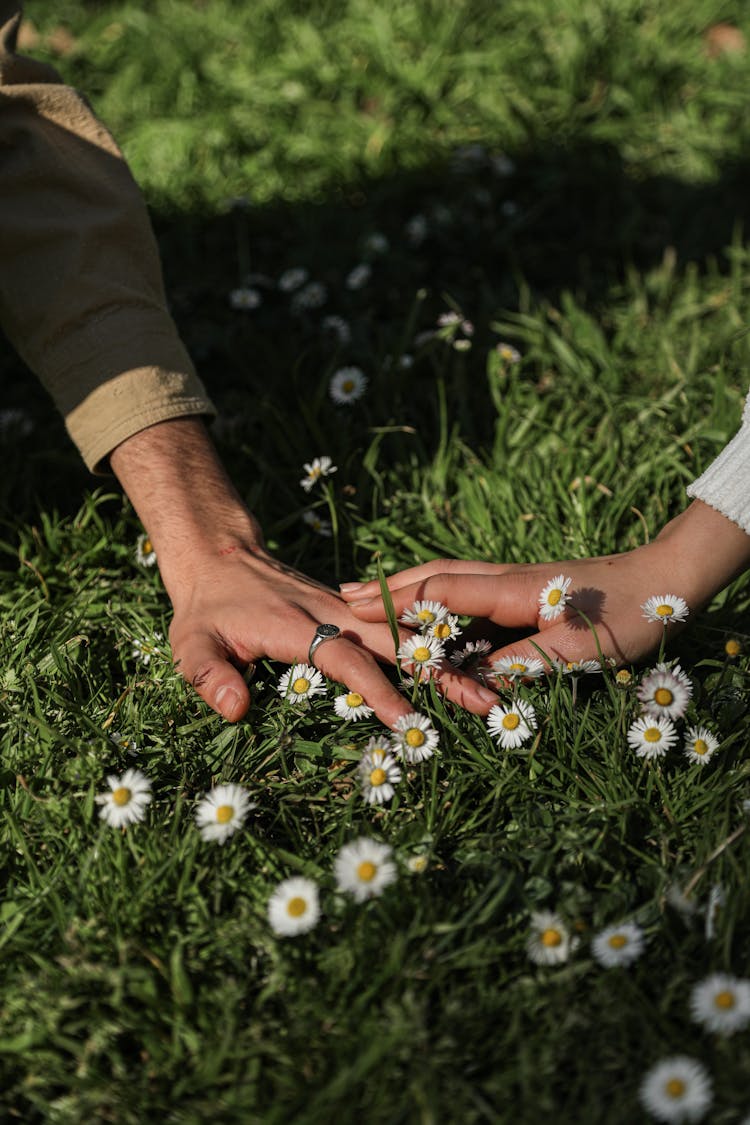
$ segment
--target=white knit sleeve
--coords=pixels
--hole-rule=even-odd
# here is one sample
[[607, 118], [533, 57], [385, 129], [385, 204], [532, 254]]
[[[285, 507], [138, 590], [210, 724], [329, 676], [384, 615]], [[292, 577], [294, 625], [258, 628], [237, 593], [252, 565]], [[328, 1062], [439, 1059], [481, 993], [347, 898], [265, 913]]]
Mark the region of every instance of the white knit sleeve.
[[700, 477], [688, 486], [687, 493], [692, 498], [701, 500], [735, 522], [750, 535], [750, 395], [748, 395], [743, 412], [742, 427]]

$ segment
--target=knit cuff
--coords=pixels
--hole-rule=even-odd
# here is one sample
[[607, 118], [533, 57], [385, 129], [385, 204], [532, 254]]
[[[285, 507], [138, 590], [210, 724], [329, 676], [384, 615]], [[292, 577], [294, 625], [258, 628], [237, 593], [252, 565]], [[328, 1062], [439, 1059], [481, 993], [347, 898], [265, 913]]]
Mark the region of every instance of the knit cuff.
[[690, 484], [687, 489], [688, 495], [707, 504], [739, 525], [746, 533], [750, 534], [750, 420], [745, 416], [741, 429], [699, 478]]

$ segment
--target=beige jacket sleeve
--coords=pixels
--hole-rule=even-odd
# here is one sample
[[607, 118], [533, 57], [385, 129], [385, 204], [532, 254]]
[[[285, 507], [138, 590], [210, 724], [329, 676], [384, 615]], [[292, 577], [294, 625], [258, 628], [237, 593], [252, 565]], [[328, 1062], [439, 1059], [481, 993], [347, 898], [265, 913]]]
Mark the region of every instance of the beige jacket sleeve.
[[98, 470], [116, 445], [155, 422], [214, 411], [167, 311], [158, 253], [142, 197], [115, 142], [79, 94], [64, 84], [53, 68], [18, 55], [15, 49], [21, 6], [14, 0], [0, 0], [0, 324], [20, 355], [46, 386], [65, 418], [67, 428], [89, 468]]

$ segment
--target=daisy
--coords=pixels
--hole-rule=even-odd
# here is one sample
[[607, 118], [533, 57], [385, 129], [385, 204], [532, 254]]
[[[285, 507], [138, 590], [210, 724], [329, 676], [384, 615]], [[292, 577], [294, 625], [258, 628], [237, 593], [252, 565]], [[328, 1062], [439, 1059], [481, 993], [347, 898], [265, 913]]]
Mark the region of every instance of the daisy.
[[719, 745], [719, 740], [705, 726], [695, 726], [688, 729], [685, 733], [685, 743], [684, 752], [689, 761], [703, 765], [707, 764]]
[[241, 786], [229, 783], [217, 786], [210, 790], [197, 805], [195, 815], [202, 839], [206, 841], [215, 841], [222, 845], [228, 837], [241, 827], [249, 811], [257, 806], [251, 801], [247, 793]]
[[415, 601], [410, 609], [404, 610], [399, 619], [402, 623], [422, 630], [446, 618], [449, 614], [448, 608], [440, 602], [434, 601]]
[[129, 755], [134, 756], [137, 752], [139, 748], [135, 740], [131, 738], [127, 735], [120, 731], [114, 731], [110, 733], [110, 740], [120, 749], [126, 751]]
[[348, 345], [351, 340], [351, 330], [348, 323], [341, 317], [336, 315], [325, 316], [321, 324], [321, 331], [325, 334], [334, 335], [337, 339], [339, 345], [344, 346]]
[[641, 1083], [639, 1090], [639, 1097], [646, 1110], [659, 1120], [665, 1122], [699, 1122], [712, 1103], [712, 1083], [708, 1073], [701, 1063], [687, 1056], [675, 1056], [663, 1060], [648, 1071]]
[[531, 931], [526, 947], [529, 958], [535, 963], [541, 965], [549, 965], [561, 963], [568, 960], [572, 947], [571, 937], [565, 924], [558, 914], [546, 911], [531, 913]]
[[514, 365], [519, 363], [522, 357], [520, 352], [510, 344], [505, 342], [501, 342], [496, 345], [496, 351], [502, 360], [506, 363]]
[[642, 604], [643, 617], [649, 622], [660, 622], [665, 625], [674, 622], [681, 622], [685, 620], [689, 613], [688, 605], [683, 598], [670, 594], [649, 597], [646, 602]]
[[480, 640], [467, 642], [465, 647], [452, 653], [449, 658], [452, 664], [459, 668], [477, 663], [492, 650], [491, 642], [481, 639]]
[[367, 378], [359, 367], [352, 366], [341, 368], [335, 372], [330, 381], [329, 388], [330, 397], [338, 405], [349, 405], [357, 401], [364, 395], [367, 385]]
[[406, 862], [407, 869], [413, 874], [423, 874], [427, 869], [429, 865], [429, 857], [427, 853], [417, 853], [409, 857]]
[[290, 311], [297, 316], [302, 312], [319, 308], [326, 302], [328, 296], [326, 287], [322, 284], [317, 282], [309, 282], [294, 293], [290, 303]]
[[357, 291], [363, 288], [370, 280], [372, 273], [372, 269], [370, 265], [366, 263], [361, 263], [352, 269], [345, 279], [345, 287], [351, 291]]
[[650, 716], [664, 715], [671, 719], [679, 719], [683, 717], [690, 701], [693, 691], [691, 681], [678, 664], [671, 670], [666, 664], [660, 663], [642, 681], [637, 691], [637, 695], [643, 706], [643, 711]]
[[447, 614], [445, 617], [427, 626], [423, 630], [423, 635], [432, 637], [443, 643], [457, 638], [461, 635], [462, 631], [458, 623], [458, 617], [453, 614]]
[[350, 692], [338, 695], [334, 698], [334, 709], [337, 715], [342, 719], [356, 721], [360, 719], [370, 717], [373, 713], [373, 709], [367, 706], [362, 695], [357, 692]]
[[690, 999], [690, 1008], [692, 1019], [707, 1030], [728, 1036], [745, 1028], [750, 1022], [750, 980], [738, 978], [727, 974], [716, 973], [707, 977], [693, 988]]
[[538, 601], [539, 605], [539, 616], [546, 621], [554, 620], [562, 614], [570, 600], [568, 591], [573, 579], [560, 574], [549, 581], [540, 592]]
[[737, 638], [731, 638], [726, 641], [724, 648], [726, 655], [731, 658], [734, 658], [738, 656], [742, 653], [742, 644]]
[[375, 764], [381, 764], [385, 757], [393, 752], [392, 740], [386, 733], [378, 735], [372, 736], [365, 745], [362, 756], [369, 755]]
[[396, 654], [396, 658], [420, 671], [438, 668], [445, 655], [445, 649], [441, 641], [434, 637], [423, 635], [419, 635], [409, 638], [401, 644]]
[[246, 311], [254, 310], [262, 304], [262, 297], [259, 291], [253, 288], [246, 287], [232, 290], [229, 296], [229, 302], [232, 309]]
[[303, 522], [314, 532], [322, 537], [332, 537], [333, 531], [332, 525], [330, 521], [322, 518], [312, 509], [307, 509], [302, 516]]
[[630, 726], [627, 735], [628, 744], [636, 753], [640, 757], [647, 759], [657, 759], [663, 757], [676, 741], [678, 736], [676, 729], [669, 718], [661, 716], [651, 716], [647, 715], [639, 718]]
[[382, 750], [378, 748], [371, 753], [364, 752], [357, 769], [362, 791], [362, 796], [367, 804], [382, 804], [391, 800], [395, 791], [395, 786], [401, 779], [401, 771], [396, 760], [391, 753], [383, 754]]
[[338, 471], [336, 466], [334, 465], [331, 458], [324, 454], [323, 456], [314, 458], [311, 463], [305, 463], [303, 466], [306, 475], [300, 482], [301, 487], [309, 493], [320, 478], [329, 476]]
[[333, 866], [338, 890], [351, 894], [358, 903], [379, 895], [385, 887], [394, 881], [397, 876], [396, 867], [391, 858], [392, 850], [388, 845], [363, 837], [343, 846], [337, 855]]
[[645, 943], [645, 938], [642, 929], [634, 923], [627, 922], [617, 925], [608, 927], [598, 933], [592, 940], [592, 954], [596, 961], [606, 968], [629, 965], [640, 957], [643, 951]]
[[280, 936], [295, 936], [309, 931], [318, 923], [320, 912], [317, 885], [312, 880], [302, 877], [292, 877], [281, 882], [272, 893], [268, 903], [268, 919], [273, 932]]
[[493, 671], [500, 677], [511, 680], [522, 679], [534, 679], [544, 675], [544, 663], [537, 658], [513, 654], [501, 658], [492, 664]]
[[136, 545], [136, 561], [141, 565], [147, 567], [151, 567], [157, 562], [157, 556], [150, 538], [144, 533], [139, 536]]
[[107, 824], [115, 828], [122, 827], [142, 821], [145, 815], [146, 806], [152, 801], [151, 782], [140, 770], [128, 769], [122, 776], [110, 775], [107, 779], [110, 791], [96, 796], [96, 802], [101, 805], [100, 816]]
[[325, 693], [326, 689], [323, 677], [317, 669], [310, 665], [298, 662], [280, 676], [277, 689], [280, 695], [292, 703], [298, 703], [306, 700], [317, 694]]
[[628, 687], [632, 680], [632, 673], [627, 669], [623, 668], [618, 670], [615, 675], [615, 680], [619, 687]]
[[515, 749], [531, 738], [538, 725], [534, 709], [528, 702], [521, 700], [516, 700], [507, 707], [501, 704], [494, 705], [490, 710], [487, 716], [487, 724], [490, 734], [498, 740], [503, 749]]
[[[148, 666], [153, 656], [160, 655], [160, 650], [158, 644], [134, 639], [131, 656], [137, 659], [146, 666]], [[154, 636], [154, 642], [162, 641], [163, 637], [161, 633], [156, 633]]]
[[601, 672], [601, 663], [597, 660], [590, 659], [579, 661], [555, 661], [556, 665], [564, 675], [577, 676], [583, 674], [595, 674]]
[[300, 288], [308, 280], [309, 274], [308, 270], [302, 267], [293, 267], [283, 271], [278, 280], [278, 288], [283, 292], [292, 292]]
[[398, 757], [410, 764], [418, 763], [431, 757], [438, 745], [439, 735], [428, 718], [416, 712], [412, 712], [399, 718], [396, 722], [394, 728], [395, 732], [392, 745], [392, 752]]

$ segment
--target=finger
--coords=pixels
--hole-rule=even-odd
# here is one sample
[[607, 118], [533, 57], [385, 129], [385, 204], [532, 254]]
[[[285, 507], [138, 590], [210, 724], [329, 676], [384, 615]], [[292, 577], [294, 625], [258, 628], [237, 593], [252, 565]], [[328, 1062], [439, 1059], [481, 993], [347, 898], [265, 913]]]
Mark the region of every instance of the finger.
[[[573, 629], [568, 621], [553, 624], [542, 632], [529, 636], [514, 644], [505, 646], [491, 653], [486, 659], [486, 665], [491, 668], [500, 658], [509, 657], [520, 660], [531, 659], [542, 659], [549, 670], [555, 661], [570, 662], [579, 662], [585, 660], [600, 660], [600, 651], [591, 632]], [[611, 655], [612, 639], [606, 626], [600, 626], [598, 633], [601, 648], [604, 656]]]
[[241, 672], [228, 661], [226, 651], [216, 639], [204, 633], [191, 633], [173, 650], [176, 668], [206, 703], [230, 722], [236, 722], [247, 712], [250, 701], [250, 693]]
[[[406, 569], [385, 579], [388, 589], [393, 592], [418, 583], [437, 574], [451, 573], [456, 574], [479, 574], [486, 575], [505, 573], [509, 566], [484, 562], [444, 559], [437, 559], [428, 563]], [[340, 587], [341, 596], [347, 601], [379, 596], [380, 592], [380, 584], [378, 579], [365, 582], [344, 583]]]
[[[440, 573], [393, 592], [392, 599], [398, 617], [416, 601], [434, 600], [446, 605], [454, 613], [486, 618], [508, 627], [535, 626], [537, 621], [538, 609], [537, 599], [540, 587], [539, 575], [528, 572], [519, 571], [505, 575], [452, 574]], [[349, 610], [362, 620], [381, 621], [386, 619], [385, 607], [378, 591], [378, 596], [349, 604]]]
[[359, 645], [341, 636], [318, 647], [314, 655], [315, 667], [328, 678], [344, 684], [348, 688], [361, 694], [365, 702], [385, 725], [392, 727], [400, 716], [407, 714], [413, 709], [380, 669], [373, 658]]

